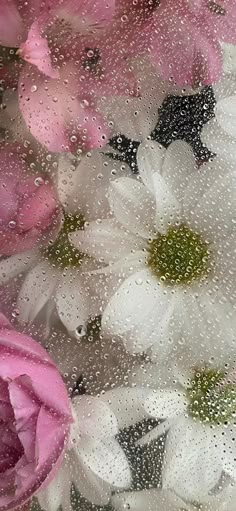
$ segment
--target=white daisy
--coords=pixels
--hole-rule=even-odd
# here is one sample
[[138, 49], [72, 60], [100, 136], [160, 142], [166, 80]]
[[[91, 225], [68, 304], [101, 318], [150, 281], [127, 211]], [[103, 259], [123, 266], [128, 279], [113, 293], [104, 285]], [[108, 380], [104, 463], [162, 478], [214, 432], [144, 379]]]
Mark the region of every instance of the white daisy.
[[[166, 151], [153, 141], [141, 145], [138, 151], [138, 162], [141, 181], [121, 177], [110, 184], [108, 195], [114, 218], [91, 223], [84, 230], [71, 234], [70, 239], [78, 249], [108, 265], [99, 272], [104, 274], [104, 302], [108, 303], [103, 313], [102, 324], [105, 333], [122, 338], [130, 351], [139, 353], [152, 347], [152, 356], [165, 357], [172, 347], [187, 341], [198, 352], [203, 348], [212, 355], [214, 349], [218, 355], [222, 348], [232, 346], [235, 340], [236, 323], [235, 306], [235, 259], [236, 239], [235, 235], [236, 173], [217, 159], [197, 169], [191, 150], [184, 142], [174, 142]], [[106, 278], [113, 276], [113, 288], [106, 289]]]
[[85, 222], [92, 219], [105, 217], [109, 211], [109, 206], [105, 196], [106, 190], [110, 179], [116, 175], [124, 175], [124, 168], [108, 159], [102, 167], [99, 174], [96, 169], [97, 162], [103, 157], [97, 150], [93, 154], [89, 153], [81, 159], [80, 163], [71, 155], [64, 155], [59, 158], [58, 170], [53, 177], [57, 182], [58, 196], [64, 212], [62, 225], [56, 237], [49, 246], [13, 256], [0, 261], [0, 282], [4, 283], [20, 274], [27, 272], [18, 295], [17, 306], [20, 321], [31, 322], [42, 312], [44, 313], [44, 326], [46, 321], [46, 334], [48, 333], [53, 312], [55, 308], [62, 322], [68, 330], [79, 337], [84, 333], [83, 327], [89, 317], [93, 317], [100, 313], [101, 302], [94, 286], [98, 279], [94, 277], [90, 277], [88, 273], [91, 266], [91, 260], [73, 247], [69, 241], [68, 234], [74, 230], [83, 227]]
[[127, 459], [115, 436], [119, 433], [117, 418], [108, 405], [101, 399], [90, 396], [81, 396], [73, 399], [72, 409], [75, 422], [72, 426], [70, 442], [63, 464], [56, 476], [46, 489], [38, 493], [37, 497], [42, 508], [46, 511], [56, 511], [60, 505], [66, 511], [71, 510], [70, 497], [70, 491], [72, 482], [83, 497], [97, 505], [105, 505], [109, 502], [112, 490], [129, 488], [131, 484], [131, 473]]
[[186, 511], [193, 511], [197, 509], [190, 504], [188, 504], [172, 492], [167, 490], [167, 491], [156, 488], [151, 488], [153, 489], [138, 491], [123, 492], [117, 494], [112, 497], [111, 502], [112, 505], [116, 511]]
[[216, 498], [222, 487], [226, 478], [236, 481], [236, 444], [235, 440], [236, 422], [236, 392], [235, 377], [231, 375], [227, 376], [219, 369], [205, 367], [200, 369], [193, 369], [188, 379], [182, 371], [177, 374], [177, 382], [173, 380], [172, 385], [166, 385], [152, 391], [143, 405], [150, 416], [163, 421], [138, 442], [142, 444], [160, 436], [167, 432], [164, 459], [162, 470], [162, 486], [165, 490], [170, 489], [183, 498], [188, 501], [204, 503], [207, 499]]
[[111, 499], [111, 503], [116, 511], [195, 511], [199, 510], [204, 511], [235, 511], [236, 486], [232, 484], [227, 487], [220, 495], [212, 496], [209, 498], [201, 505], [197, 504], [195, 505], [184, 500], [171, 491], [158, 488], [152, 488], [147, 490], [137, 491], [128, 491], [115, 494]]

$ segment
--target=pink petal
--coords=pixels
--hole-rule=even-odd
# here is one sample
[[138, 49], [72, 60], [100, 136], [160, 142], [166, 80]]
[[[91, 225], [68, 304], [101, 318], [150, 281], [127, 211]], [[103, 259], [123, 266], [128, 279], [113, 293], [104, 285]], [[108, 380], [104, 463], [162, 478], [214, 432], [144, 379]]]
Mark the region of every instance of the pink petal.
[[236, 32], [235, 28], [236, 22], [236, 11], [235, 0], [218, 0], [215, 2], [225, 10], [225, 15], [216, 15], [212, 14], [207, 16], [206, 13], [209, 8], [207, 9], [208, 2], [206, 2], [206, 6], [202, 16], [202, 24], [206, 33], [211, 34], [220, 41], [236, 44]]
[[31, 417], [38, 415], [41, 404], [36, 395], [32, 386], [32, 382], [28, 375], [22, 375], [9, 382], [8, 386], [10, 399], [10, 401], [13, 409], [16, 422], [16, 428], [19, 433], [27, 424], [27, 422], [31, 420]]
[[52, 67], [50, 52], [47, 41], [42, 35], [39, 20], [37, 21], [33, 23], [28, 34], [26, 42], [22, 43], [20, 47], [19, 53], [22, 58], [26, 61], [30, 63], [35, 65], [40, 71], [51, 78], [59, 78], [59, 71]]
[[[11, 328], [11, 325], [7, 317], [2, 313], [0, 313], [0, 328]], [[0, 379], [0, 399], [2, 399], [2, 390], [1, 383], [2, 383]]]
[[[137, 96], [137, 80], [133, 72], [130, 68], [129, 61], [121, 54], [116, 50], [119, 43], [113, 33], [107, 31], [104, 37], [97, 38], [87, 37], [77, 40], [76, 48], [75, 52], [77, 57], [77, 75], [79, 79], [79, 86], [81, 93], [86, 99], [93, 101], [107, 95], [126, 95]], [[72, 51], [68, 45], [67, 52]]]
[[63, 18], [65, 22], [71, 25], [72, 32], [80, 32], [81, 34], [85, 34], [89, 32], [94, 32], [98, 27], [101, 28], [111, 22], [115, 12], [115, 0], [80, 0], [78, 3], [78, 0], [49, 0], [52, 13], [59, 18]]
[[11, 403], [14, 410], [14, 414], [16, 423], [16, 427], [19, 438], [24, 448], [24, 452], [29, 462], [33, 462], [35, 458], [35, 448], [36, 426], [40, 405], [37, 401], [37, 398], [32, 390], [32, 386], [29, 378], [25, 375], [17, 378], [9, 383], [9, 390]]
[[22, 17], [24, 21], [25, 26], [29, 29], [33, 22], [42, 15], [48, 15], [49, 11], [49, 4], [48, 0], [17, 0], [18, 7]]
[[29, 198], [24, 200], [22, 206], [19, 210], [18, 215], [17, 222], [19, 226], [22, 231], [27, 231], [35, 227], [39, 228], [44, 229], [48, 228], [52, 222], [53, 216], [55, 214], [57, 206], [57, 202], [56, 197], [54, 193], [53, 188], [50, 184], [42, 184], [38, 187], [35, 183], [35, 176], [34, 179], [34, 192]]
[[219, 44], [199, 30], [199, 27], [196, 21], [187, 10], [184, 10], [182, 0], [175, 4], [160, 11], [158, 8], [155, 20], [155, 24], [152, 28], [150, 35], [151, 58], [153, 63], [158, 67], [163, 77], [167, 79], [172, 78], [177, 85], [185, 85], [189, 84], [193, 86], [200, 82], [207, 84], [214, 82], [220, 77], [221, 71], [221, 50]]
[[[24, 374], [30, 377], [33, 389], [36, 395], [40, 401], [56, 411], [60, 414], [67, 416], [69, 421], [71, 420], [70, 411], [68, 407], [68, 398], [65, 386], [54, 364], [45, 351], [37, 342], [26, 336], [15, 331], [2, 329], [0, 332], [0, 377], [7, 381], [10, 379], [12, 380]], [[50, 393], [47, 391], [50, 387]]]
[[102, 118], [97, 114], [93, 114], [91, 109], [83, 105], [82, 101], [78, 97], [74, 96], [74, 91], [78, 90], [78, 83], [73, 72], [63, 70], [65, 78], [63, 76], [58, 80], [50, 80], [46, 81], [39, 73], [27, 65], [21, 74], [19, 92], [19, 104], [21, 112], [28, 127], [35, 138], [50, 151], [57, 152], [73, 151], [80, 146], [84, 150], [101, 147], [106, 144], [107, 138], [107, 131], [102, 124]]
[[54, 415], [48, 410], [44, 407], [41, 407], [38, 418], [37, 422], [36, 439], [36, 451], [35, 453], [37, 461], [37, 467], [40, 469], [42, 465], [47, 464], [50, 460], [50, 458], [54, 458], [51, 462], [57, 460], [60, 454], [64, 447], [65, 443], [67, 439], [68, 431], [68, 423], [65, 423], [55, 415]]
[[34, 462], [28, 463], [24, 456], [19, 461], [16, 466], [15, 483], [16, 484], [15, 499], [9, 503], [9, 507], [13, 508], [13, 504], [17, 505], [21, 504], [34, 493], [36, 492], [39, 487], [44, 488], [51, 480], [59, 468], [63, 460], [63, 454], [69, 431], [68, 426], [59, 421], [57, 416], [52, 414], [46, 408], [42, 407], [39, 413], [36, 427], [35, 444], [35, 457]]
[[6, 256], [10, 256], [14, 254], [19, 254], [32, 249], [38, 244], [44, 242], [44, 238], [42, 241], [42, 231], [35, 228], [31, 229], [30, 233], [26, 232], [22, 233], [13, 233], [0, 230], [0, 251], [2, 255]]
[[20, 43], [24, 38], [26, 34], [21, 16], [20, 16], [16, 2], [13, 0], [1, 0], [0, 3], [1, 14], [0, 17], [0, 45], [12, 47], [19, 47]]

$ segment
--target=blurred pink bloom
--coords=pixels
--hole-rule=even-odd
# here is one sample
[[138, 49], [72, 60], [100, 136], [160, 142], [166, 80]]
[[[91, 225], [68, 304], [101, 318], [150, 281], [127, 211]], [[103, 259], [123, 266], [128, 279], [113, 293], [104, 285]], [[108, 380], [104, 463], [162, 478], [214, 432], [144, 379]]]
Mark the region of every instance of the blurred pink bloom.
[[10, 329], [5, 318], [1, 314], [0, 321], [0, 426], [0, 449], [1, 455], [0, 462], [1, 484], [0, 507], [8, 510], [21, 505], [28, 499], [40, 488], [50, 482], [62, 461], [64, 449], [66, 446], [72, 420], [67, 392], [58, 370], [44, 349], [30, 337]]
[[143, 37], [149, 47], [152, 61], [158, 68], [165, 79], [173, 79], [178, 86], [186, 85], [211, 84], [220, 78], [222, 70], [222, 54], [220, 42], [236, 43], [236, 5], [234, 0], [161, 0], [160, 4], [155, 10], [147, 28], [144, 30]]
[[108, 126], [97, 110], [96, 101], [102, 96], [118, 94], [135, 94], [135, 84], [134, 75], [130, 71], [122, 53], [117, 52], [117, 45], [110, 35], [113, 28], [104, 29], [112, 21], [115, 5], [115, 0], [88, 0], [84, 1], [66, 0], [60, 3], [50, 0], [50, 15], [42, 15], [32, 24], [26, 41], [20, 46], [19, 53], [24, 60], [33, 65], [24, 67], [20, 76], [19, 87], [19, 103], [22, 115], [30, 131], [48, 150], [56, 152], [73, 151], [79, 147], [85, 150], [101, 147], [106, 144], [109, 134]]
[[101, 147], [106, 144], [109, 134], [107, 123], [98, 111], [96, 101], [102, 96], [118, 94], [135, 94], [135, 82], [134, 75], [129, 70], [123, 52], [117, 52], [117, 40], [110, 36], [113, 18], [115, 13], [115, 0], [47, 0], [28, 29], [25, 39], [19, 46], [18, 54], [29, 64], [23, 67], [19, 80], [19, 104], [22, 115], [28, 128], [36, 139], [50, 151], [57, 152], [74, 151], [79, 147], [85, 150]]
[[34, 247], [38, 242], [42, 242], [43, 238], [47, 238], [58, 223], [59, 215], [58, 203], [55, 191], [51, 183], [38, 174], [29, 174], [26, 164], [20, 155], [15, 146], [1, 149], [0, 158], [0, 253], [5, 256], [10, 255], [28, 250]]
[[20, 76], [18, 94], [21, 113], [28, 128], [34, 137], [44, 146], [50, 151], [57, 152], [73, 152], [79, 147], [84, 150], [101, 147], [107, 143], [108, 133], [108, 129], [104, 124], [104, 118], [96, 111], [93, 100], [87, 101], [88, 93], [81, 97], [78, 92], [79, 80], [75, 72], [76, 70], [73, 65], [69, 64], [62, 69], [59, 80], [51, 79], [46, 79], [39, 71], [28, 64], [24, 68]]
[[0, 0], [0, 7], [1, 11], [0, 22], [0, 45], [18, 48], [27, 36], [27, 32], [34, 19], [39, 16], [42, 11], [46, 9], [48, 0], [29, 0], [26, 2], [23, 0]]

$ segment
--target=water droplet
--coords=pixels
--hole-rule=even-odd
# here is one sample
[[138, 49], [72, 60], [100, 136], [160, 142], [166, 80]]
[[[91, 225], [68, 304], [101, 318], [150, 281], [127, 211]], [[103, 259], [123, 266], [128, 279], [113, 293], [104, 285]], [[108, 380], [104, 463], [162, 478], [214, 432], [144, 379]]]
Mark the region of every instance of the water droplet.
[[75, 334], [76, 338], [80, 339], [81, 338], [85, 336], [86, 334], [86, 329], [84, 325], [79, 325], [75, 330]]
[[19, 316], [20, 313], [18, 309], [14, 309], [12, 312], [12, 315], [15, 319], [15, 317]]
[[90, 59], [91, 58], [94, 56], [94, 51], [91, 49], [89, 49], [87, 53], [87, 55]]
[[13, 220], [8, 223], [10, 224], [8, 224], [10, 229], [15, 229], [16, 225], [16, 221]]
[[44, 184], [44, 181], [42, 177], [38, 177], [34, 180], [34, 184], [37, 186], [40, 186]]

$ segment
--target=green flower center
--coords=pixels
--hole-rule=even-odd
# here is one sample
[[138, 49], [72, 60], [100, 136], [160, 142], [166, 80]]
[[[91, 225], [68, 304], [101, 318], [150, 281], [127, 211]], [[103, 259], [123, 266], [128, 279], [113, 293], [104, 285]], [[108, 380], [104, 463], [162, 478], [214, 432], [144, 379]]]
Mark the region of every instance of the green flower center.
[[236, 412], [236, 386], [232, 384], [223, 384], [222, 382], [225, 376], [223, 372], [215, 370], [204, 369], [196, 373], [191, 382], [191, 388], [187, 390], [188, 403], [188, 414], [193, 418], [201, 422], [211, 424], [223, 424], [232, 420]]
[[85, 255], [75, 248], [71, 243], [68, 235], [74, 231], [83, 229], [85, 220], [82, 214], [78, 214], [76, 215], [65, 215], [63, 225], [55, 241], [45, 249], [43, 251], [43, 255], [50, 263], [62, 268], [69, 267], [69, 266], [78, 267], [80, 266]]
[[169, 228], [165, 235], [160, 235], [156, 238], [150, 241], [148, 249], [149, 254], [147, 263], [154, 274], [164, 282], [175, 284], [190, 284], [194, 280], [205, 277], [209, 270], [209, 264], [210, 254], [207, 243], [202, 239], [200, 235], [184, 225]]

